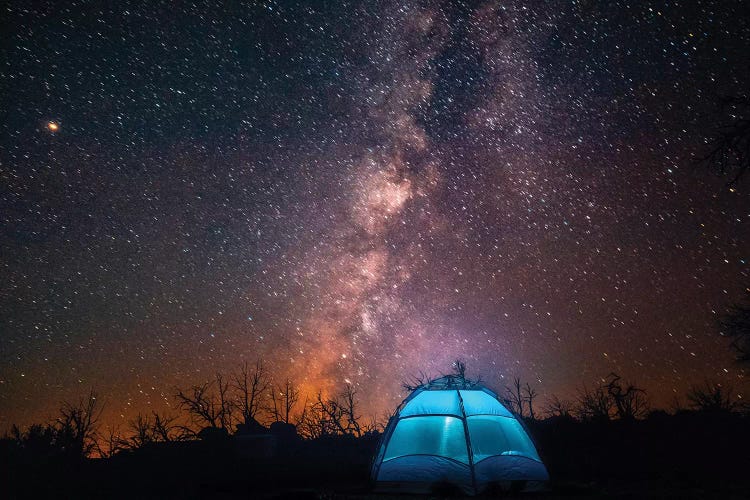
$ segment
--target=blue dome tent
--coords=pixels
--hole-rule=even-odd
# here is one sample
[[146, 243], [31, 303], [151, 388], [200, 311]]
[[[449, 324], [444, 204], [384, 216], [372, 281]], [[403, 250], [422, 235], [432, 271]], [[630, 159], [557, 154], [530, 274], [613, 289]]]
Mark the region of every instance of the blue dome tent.
[[492, 486], [529, 485], [549, 479], [548, 473], [523, 425], [498, 399], [496, 394], [479, 383], [457, 375], [447, 375], [420, 385], [401, 404], [387, 426], [372, 468], [372, 477], [378, 489], [407, 492], [430, 492], [440, 487], [449, 486], [457, 488], [470, 495], [477, 494]]

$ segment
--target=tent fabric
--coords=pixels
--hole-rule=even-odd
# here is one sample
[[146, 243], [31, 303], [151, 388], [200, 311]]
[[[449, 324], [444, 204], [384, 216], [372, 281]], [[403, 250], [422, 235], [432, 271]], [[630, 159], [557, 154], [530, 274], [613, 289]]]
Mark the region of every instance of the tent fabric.
[[475, 463], [492, 456], [499, 455], [518, 455], [541, 461], [534, 447], [522, 426], [515, 418], [492, 416], [472, 416], [467, 418], [468, 429]]
[[458, 392], [463, 402], [465, 416], [478, 415], [499, 415], [505, 417], [515, 418], [512, 413], [508, 410], [495, 398], [486, 392], [477, 390], [461, 390], [456, 392]]
[[424, 391], [420, 393], [405, 406], [400, 413], [400, 418], [417, 415], [454, 415], [460, 418], [462, 414], [460, 406], [459, 393], [456, 391]]
[[463, 422], [460, 418], [448, 416], [424, 416], [417, 418], [403, 419], [395, 429], [385, 453], [384, 461], [394, 458], [411, 455], [430, 455], [450, 458], [457, 461], [468, 464], [469, 462]]
[[380, 448], [373, 464], [372, 477], [379, 484], [397, 485], [399, 491], [423, 491], [424, 485], [452, 484], [468, 494], [478, 494], [493, 483], [509, 481], [547, 481], [548, 474], [533, 444], [521, 422], [499, 401], [493, 392], [475, 383], [468, 387], [455, 381], [439, 379], [437, 384], [419, 387], [404, 401], [386, 429]]
[[549, 477], [545, 467], [541, 462], [526, 457], [513, 455], [505, 455], [503, 456], [494, 456], [476, 463], [474, 470], [477, 483], [482, 484], [490, 483], [496, 481], [517, 480], [521, 478], [528, 481], [547, 481]]
[[455, 484], [471, 483], [471, 472], [469, 466], [443, 457], [426, 455], [414, 455], [400, 458], [384, 462], [380, 471], [379, 480], [393, 482], [449, 482]]

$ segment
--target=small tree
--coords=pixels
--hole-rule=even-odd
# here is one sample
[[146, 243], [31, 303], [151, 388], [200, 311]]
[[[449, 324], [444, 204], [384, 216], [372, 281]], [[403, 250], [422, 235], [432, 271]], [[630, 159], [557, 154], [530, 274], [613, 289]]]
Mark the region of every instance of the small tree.
[[533, 420], [535, 419], [535, 415], [533, 403], [538, 394], [535, 389], [531, 387], [527, 382], [523, 390], [524, 391], [524, 395], [523, 399], [527, 404], [529, 412], [529, 418]]
[[750, 362], [750, 287], [746, 291], [746, 298], [744, 302], [736, 304], [731, 307], [727, 315], [720, 321], [720, 326], [723, 334], [732, 339], [731, 345], [738, 355], [738, 360], [742, 362]]
[[123, 439], [120, 432], [119, 426], [110, 425], [107, 429], [106, 433], [97, 440], [97, 453], [100, 458], [111, 458], [121, 451], [127, 448], [126, 440]]
[[299, 399], [299, 392], [294, 383], [287, 378], [282, 386], [271, 386], [269, 393], [270, 402], [269, 411], [276, 422], [291, 423], [290, 419], [293, 409], [296, 405]]
[[342, 409], [345, 433], [357, 437], [361, 437], [363, 433], [367, 430], [363, 428], [361, 421], [362, 416], [358, 414], [358, 402], [356, 398], [357, 391], [353, 387], [351, 384], [347, 383], [344, 391], [340, 396], [341, 401], [340, 405]]
[[374, 429], [374, 424], [362, 424], [362, 418], [358, 410], [358, 401], [356, 397], [357, 392], [351, 384], [346, 384], [344, 391], [335, 397], [325, 398], [320, 391], [311, 405], [306, 404], [299, 421], [298, 425], [303, 436], [312, 439], [333, 435], [345, 435], [359, 437]]
[[264, 408], [264, 400], [270, 385], [270, 381], [262, 360], [258, 359], [252, 369], [249, 369], [247, 362], [244, 363], [239, 372], [233, 375], [234, 387], [237, 391], [237, 396], [235, 399], [235, 406], [239, 409], [243, 423], [248, 426], [253, 420], [257, 421], [257, 417], [261, 409]]
[[607, 391], [605, 387], [600, 386], [590, 389], [585, 385], [579, 390], [575, 410], [578, 418], [584, 421], [608, 421], [612, 418], [613, 406], [614, 404], [612, 398]]
[[728, 173], [733, 176], [729, 183], [731, 185], [737, 183], [750, 167], [750, 99], [746, 96], [737, 96], [733, 97], [722, 97], [721, 102], [721, 109], [729, 119], [722, 125], [718, 127], [715, 133], [708, 152], [701, 160], [718, 169], [721, 174]]
[[56, 444], [70, 454], [75, 456], [88, 457], [96, 449], [98, 434], [98, 424], [103, 408], [99, 403], [96, 393], [92, 389], [87, 397], [80, 398], [77, 403], [63, 402], [59, 412], [54, 431]]
[[308, 439], [313, 439], [345, 433], [345, 428], [342, 422], [343, 413], [337, 399], [328, 399], [323, 396], [322, 392], [318, 392], [315, 401], [308, 405], [306, 403], [298, 421], [298, 426], [301, 434]]
[[512, 386], [505, 386], [505, 392], [506, 396], [503, 401], [509, 406], [512, 411], [520, 416], [524, 416], [524, 400], [525, 400], [522, 389], [520, 378], [514, 377]]
[[741, 408], [741, 403], [734, 398], [732, 386], [725, 387], [718, 383], [709, 382], [707, 379], [702, 386], [693, 386], [687, 394], [687, 398], [692, 409], [698, 411], [710, 413], [727, 413], [735, 411]]
[[126, 444], [127, 448], [135, 449], [140, 448], [149, 443], [155, 441], [152, 429], [152, 425], [148, 416], [138, 413], [136, 417], [128, 422], [128, 427], [131, 432], [131, 436], [127, 439]]
[[572, 416], [574, 406], [572, 402], [568, 400], [561, 399], [556, 395], [553, 394], [547, 402], [544, 408], [544, 412], [547, 417], [563, 417], [567, 418]]
[[131, 436], [127, 439], [123, 441], [123, 445], [128, 448], [135, 449], [140, 448], [150, 443], [159, 442], [170, 442], [181, 438], [179, 431], [179, 427], [175, 425], [176, 417], [166, 416], [153, 411], [151, 416], [140, 414], [130, 421], [128, 426], [131, 432]]
[[216, 373], [215, 381], [193, 386], [187, 391], [178, 390], [176, 397], [180, 407], [187, 412], [194, 424], [200, 427], [220, 428], [229, 431], [232, 421], [232, 405], [229, 395], [229, 384], [220, 373]]
[[33, 460], [47, 458], [63, 454], [65, 450], [60, 448], [60, 443], [56, 443], [56, 428], [52, 425], [32, 424], [26, 431], [22, 431], [15, 423], [11, 428], [10, 437], [15, 443], [19, 450]]
[[10, 436], [19, 450], [33, 460], [53, 458], [63, 458], [69, 460], [79, 460], [93, 455], [99, 450], [98, 445], [99, 435], [98, 431], [100, 418], [103, 408], [98, 399], [96, 394], [92, 389], [86, 397], [82, 397], [75, 403], [66, 401], [61, 404], [58, 415], [53, 422], [45, 425], [33, 424], [25, 432], [15, 425], [11, 427]]
[[180, 427], [176, 424], [177, 420], [177, 416], [162, 415], [154, 411], [152, 414], [154, 418], [152, 426], [152, 434], [156, 441], [169, 442], [183, 439], [184, 437], [180, 431]]
[[645, 417], [649, 410], [648, 403], [645, 391], [630, 383], [622, 384], [620, 376], [611, 372], [606, 381], [606, 389], [608, 394], [613, 402], [617, 417], [623, 420], [631, 420]]

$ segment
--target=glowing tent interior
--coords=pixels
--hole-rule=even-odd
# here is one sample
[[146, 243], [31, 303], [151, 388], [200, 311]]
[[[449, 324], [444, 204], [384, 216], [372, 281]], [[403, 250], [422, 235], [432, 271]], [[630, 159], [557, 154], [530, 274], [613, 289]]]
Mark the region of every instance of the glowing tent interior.
[[522, 423], [498, 399], [496, 394], [479, 383], [456, 375], [447, 375], [420, 385], [401, 404], [387, 426], [372, 468], [372, 478], [380, 490], [411, 492], [433, 492], [442, 487], [457, 488], [470, 495], [479, 493], [492, 486], [511, 487], [538, 485], [550, 477]]

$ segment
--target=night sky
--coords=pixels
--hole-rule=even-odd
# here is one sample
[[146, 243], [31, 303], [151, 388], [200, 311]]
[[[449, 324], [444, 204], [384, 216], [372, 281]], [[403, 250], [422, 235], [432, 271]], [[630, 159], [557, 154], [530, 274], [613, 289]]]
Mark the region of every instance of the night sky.
[[534, 384], [541, 394], [568, 396], [614, 371], [646, 388], [654, 406], [668, 407], [673, 398], [707, 378], [750, 390], [716, 322], [748, 287], [750, 199], [745, 178], [730, 189], [727, 177], [697, 161], [724, 117], [718, 99], [748, 92], [750, 27], [740, 2], [539, 2], [179, 2], [23, 2], [4, 3], [0, 19], [0, 429], [50, 418], [62, 400], [77, 398], [94, 388], [106, 402], [105, 422], [124, 423], [138, 411], [174, 411], [174, 392], [262, 357], [278, 382], [289, 376], [308, 394], [356, 385], [367, 414], [378, 415], [400, 402], [402, 381], [421, 370], [435, 374], [460, 357], [491, 386], [502, 388], [514, 375]]

